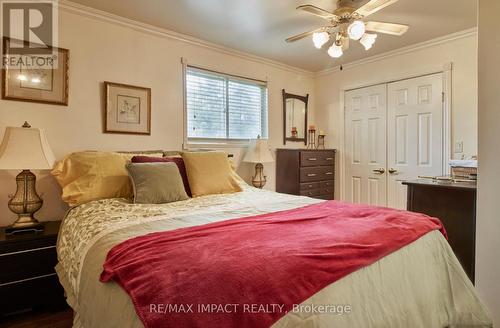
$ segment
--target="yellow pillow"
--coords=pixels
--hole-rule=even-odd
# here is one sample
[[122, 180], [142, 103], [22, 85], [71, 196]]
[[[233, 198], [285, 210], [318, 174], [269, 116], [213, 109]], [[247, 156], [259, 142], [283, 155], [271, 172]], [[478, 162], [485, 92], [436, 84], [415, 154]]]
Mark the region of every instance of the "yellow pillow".
[[226, 153], [222, 152], [185, 152], [182, 155], [185, 165], [188, 179], [193, 198], [194, 197], [213, 194], [235, 193], [242, 190], [238, 183]]
[[85, 152], [76, 152], [67, 156], [61, 161], [57, 163], [51, 173], [56, 178], [62, 189], [62, 199], [71, 206], [81, 204], [93, 200], [108, 198], [132, 198], [133, 192], [129, 176], [125, 166], [135, 154], [124, 154], [109, 152], [103, 152], [87, 151]]

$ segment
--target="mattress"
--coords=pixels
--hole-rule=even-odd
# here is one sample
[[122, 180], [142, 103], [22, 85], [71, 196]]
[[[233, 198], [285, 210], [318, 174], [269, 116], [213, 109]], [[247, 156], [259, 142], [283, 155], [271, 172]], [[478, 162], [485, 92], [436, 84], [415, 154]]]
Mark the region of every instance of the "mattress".
[[[123, 199], [109, 199], [90, 202], [71, 209], [63, 221], [57, 247], [58, 255], [57, 273], [66, 293], [68, 304], [75, 310], [74, 327], [142, 327], [131, 300], [125, 291], [116, 283], [100, 283], [99, 279], [107, 253], [114, 246], [128, 239], [158, 231], [163, 231], [237, 218], [296, 208], [320, 202], [316, 199], [275, 193], [244, 186], [242, 193], [205, 196], [168, 204], [154, 205], [133, 204]], [[492, 327], [487, 311], [478, 298], [472, 285], [444, 237], [437, 231], [433, 231], [405, 247], [368, 266], [356, 271], [323, 289], [302, 303], [300, 309], [287, 314], [275, 323], [273, 327], [462, 327], [468, 326]], [[314, 310], [323, 305], [346, 309], [350, 311], [323, 312]]]

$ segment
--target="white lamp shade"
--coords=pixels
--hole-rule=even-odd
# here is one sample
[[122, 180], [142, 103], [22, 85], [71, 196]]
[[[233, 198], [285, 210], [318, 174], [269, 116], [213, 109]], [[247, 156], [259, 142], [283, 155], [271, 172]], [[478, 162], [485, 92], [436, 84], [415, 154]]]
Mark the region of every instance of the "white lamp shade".
[[348, 33], [349, 37], [353, 40], [359, 40], [365, 34], [366, 30], [366, 28], [364, 22], [358, 20], [358, 21], [353, 22], [348, 28]]
[[260, 139], [253, 140], [244, 158], [243, 162], [256, 163], [263, 163], [274, 162], [274, 158], [273, 158], [266, 139], [262, 139], [258, 138]]
[[0, 169], [9, 170], [22, 170], [27, 169], [40, 170], [51, 169], [55, 161], [53, 153], [48, 143], [43, 129], [18, 127], [7, 127], [0, 148]]
[[320, 49], [322, 46], [328, 42], [330, 37], [328, 33], [326, 32], [317, 32], [313, 34], [313, 42], [316, 48]]
[[328, 49], [327, 53], [332, 57], [335, 58], [340, 58], [343, 54], [342, 46], [334, 44]]

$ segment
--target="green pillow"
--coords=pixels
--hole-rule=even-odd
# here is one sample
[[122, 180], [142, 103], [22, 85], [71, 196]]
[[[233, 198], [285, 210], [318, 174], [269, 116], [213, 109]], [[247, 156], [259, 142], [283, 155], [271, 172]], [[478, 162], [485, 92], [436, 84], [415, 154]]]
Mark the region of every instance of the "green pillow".
[[127, 170], [132, 181], [134, 196], [134, 202], [142, 204], [158, 204], [167, 203], [185, 200], [189, 198], [186, 193], [180, 173], [175, 163], [130, 163], [126, 165]]

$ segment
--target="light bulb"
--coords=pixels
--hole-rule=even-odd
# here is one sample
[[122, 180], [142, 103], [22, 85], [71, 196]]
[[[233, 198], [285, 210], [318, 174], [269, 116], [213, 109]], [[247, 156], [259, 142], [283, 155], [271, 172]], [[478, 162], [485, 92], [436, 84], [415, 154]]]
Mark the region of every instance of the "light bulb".
[[355, 21], [351, 24], [349, 26], [347, 30], [349, 37], [353, 40], [358, 40], [362, 38], [366, 31], [365, 24], [361, 21], [357, 20], [359, 21]]
[[338, 58], [342, 56], [343, 54], [342, 45], [333, 44], [328, 50], [328, 54], [332, 57], [334, 58]]
[[329, 41], [329, 34], [326, 32], [317, 32], [313, 34], [313, 42], [316, 48], [320, 49], [323, 45]]
[[360, 38], [360, 42], [365, 48], [365, 50], [367, 50], [371, 49], [376, 40], [378, 35], [377, 34], [373, 34], [365, 33], [361, 39]]

